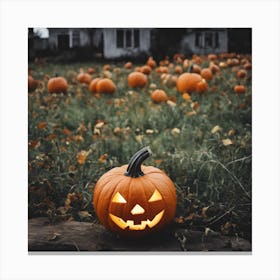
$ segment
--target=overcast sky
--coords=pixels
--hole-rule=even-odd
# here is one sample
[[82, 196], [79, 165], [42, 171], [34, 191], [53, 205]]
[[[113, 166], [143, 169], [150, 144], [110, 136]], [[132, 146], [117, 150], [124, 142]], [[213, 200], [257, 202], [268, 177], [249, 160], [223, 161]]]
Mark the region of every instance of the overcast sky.
[[40, 35], [41, 38], [47, 38], [49, 37], [49, 33], [47, 28], [33, 28], [35, 33], [39, 33], [37, 34]]

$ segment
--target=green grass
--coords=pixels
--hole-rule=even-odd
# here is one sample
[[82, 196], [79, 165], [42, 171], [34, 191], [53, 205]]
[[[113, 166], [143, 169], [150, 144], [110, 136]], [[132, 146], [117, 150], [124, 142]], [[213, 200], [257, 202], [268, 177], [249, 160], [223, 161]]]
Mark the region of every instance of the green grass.
[[[40, 87], [28, 94], [29, 104], [28, 110], [29, 156], [29, 217], [48, 216], [52, 219], [71, 219], [84, 220], [84, 216], [79, 215], [80, 211], [88, 211], [86, 219], [92, 221], [96, 219], [92, 203], [92, 193], [94, 185], [102, 174], [114, 167], [126, 164], [134, 153], [143, 146], [150, 145], [153, 156], [146, 160], [145, 164], [155, 166], [165, 171], [175, 183], [177, 189], [178, 201], [176, 217], [183, 218], [177, 224], [195, 228], [203, 228], [208, 227], [228, 233], [251, 238], [251, 168], [252, 157], [251, 136], [251, 75], [240, 82], [248, 88], [244, 95], [234, 94], [233, 86], [239, 82], [231, 68], [222, 69], [209, 84], [209, 91], [202, 95], [192, 93], [192, 101], [200, 104], [199, 109], [192, 116], [192, 103], [185, 101], [175, 87], [169, 88], [161, 83], [159, 74], [153, 71], [149, 78], [149, 84], [153, 83], [177, 99], [175, 108], [168, 103], [154, 104], [151, 100], [149, 86], [141, 90], [133, 90], [127, 86], [126, 79], [130, 70], [123, 69], [123, 64], [115, 65], [111, 64], [112, 79], [116, 84], [117, 90], [114, 95], [102, 95], [98, 98], [88, 91], [88, 88], [75, 82], [75, 77], [81, 67], [85, 69], [91, 66], [97, 70], [93, 77], [101, 76], [103, 64], [85, 64], [57, 65], [49, 63], [44, 66], [30, 64], [34, 78], [40, 81]], [[68, 94], [48, 94], [46, 87], [47, 79], [56, 72], [65, 77], [69, 84]], [[90, 151], [84, 165], [77, 163], [77, 154], [82, 150]], [[76, 193], [76, 200], [72, 198], [70, 206], [65, 202], [71, 193]], [[233, 144], [226, 146], [222, 143], [224, 139], [230, 139]], [[38, 128], [39, 122], [46, 122], [46, 127], [42, 129]], [[216, 125], [222, 129], [215, 133], [210, 132]], [[97, 130], [95, 125], [101, 121], [105, 124]], [[118, 66], [122, 72], [118, 74], [112, 70]], [[225, 223], [231, 224], [229, 233], [225, 229]]]

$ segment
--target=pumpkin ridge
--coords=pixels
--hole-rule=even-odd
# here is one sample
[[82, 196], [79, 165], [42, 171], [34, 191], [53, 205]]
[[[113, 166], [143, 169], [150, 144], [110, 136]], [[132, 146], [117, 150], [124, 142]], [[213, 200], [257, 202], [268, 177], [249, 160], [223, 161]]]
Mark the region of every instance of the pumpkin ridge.
[[[177, 202], [176, 194], [176, 190], [174, 194], [172, 191], [165, 182], [163, 182], [165, 188], [171, 197], [172, 196]], [[162, 194], [162, 198], [164, 202], [166, 202], [166, 200], [164, 198], [164, 194], [163, 196], [161, 189], [160, 192]], [[151, 181], [154, 186], [155, 186], [155, 182], [154, 184], [153, 180], [150, 179], [150, 183]], [[165, 204], [167, 208], [169, 208], [169, 204], [167, 203], [166, 203]], [[170, 181], [173, 183], [171, 180]], [[174, 195], [175, 194], [175, 197]], [[176, 209], [175, 210], [176, 212]]]
[[[174, 193], [169, 189], [167, 184], [164, 182], [164, 184], [165, 184], [167, 189], [169, 190], [172, 195], [175, 200], [176, 198], [176, 189], [175, 187], [175, 192]], [[168, 176], [164, 173], [170, 181], [172, 183], [173, 183], [171, 179], [168, 177], [170, 176]], [[157, 180], [159, 179], [155, 178], [153, 179]], [[151, 175], [152, 177], [152, 172]]]
[[[145, 184], [147, 184], [147, 182], [154, 187], [155, 190], [160, 191], [158, 189], [152, 181], [148, 179], [149, 180], [145, 181]], [[163, 196], [162, 195], [162, 199], [165, 206], [166, 204], [166, 202]], [[150, 206], [149, 204], [149, 210], [150, 212], [148, 213], [151, 213]], [[146, 196], [147, 200], [148, 202], [149, 199], [150, 198]], [[146, 191], [145, 194], [146, 195]]]
[[[131, 184], [132, 179], [133, 178], [129, 177], [128, 185], [127, 196], [127, 201], [130, 201], [131, 189], [133, 186]], [[126, 208], [129, 208], [129, 203], [127, 203], [124, 208], [122, 212], [126, 212], [125, 213], [129, 211], [130, 210]], [[123, 213], [122, 214], [123, 216]]]
[[[146, 181], [142, 179], [144, 178], [140, 178], [141, 182], [141, 183], [144, 187], [142, 188], [143, 194], [144, 192], [145, 201], [148, 201], [149, 199], [149, 198], [145, 190], [147, 190], [147, 187], [146, 189], [145, 184], [147, 184], [147, 181], [150, 181], [148, 180]], [[149, 203], [147, 203], [147, 207], [148, 213], [151, 213], [151, 208]]]
[[[102, 191], [102, 190], [106, 184], [107, 185], [111, 180], [111, 176], [112, 178], [114, 174], [104, 174], [105, 182], [104, 182], [101, 180], [102, 183], [99, 183], [99, 184], [95, 186], [95, 189], [93, 197], [94, 204], [98, 205], [97, 204], [97, 202]], [[103, 180], [102, 176], [100, 179], [102, 178]], [[101, 191], [98, 191], [99, 190]]]
[[[165, 199], [164, 196], [160, 190], [161, 196], [162, 194], [162, 199], [164, 203], [165, 207], [168, 207], [168, 204]], [[151, 180], [148, 181], [155, 187], [153, 188], [157, 189], [159, 192], [158, 188], [157, 188], [155, 183]]]
[[[96, 208], [96, 212], [99, 217], [105, 217], [105, 219], [102, 218], [103, 221], [105, 221], [105, 224], [108, 225], [107, 218], [108, 215], [99, 215], [102, 211], [103, 209], [100, 210], [100, 207], [104, 206], [100, 202], [100, 198], [103, 192], [105, 191], [105, 187], [109, 188], [107, 190], [106, 188], [106, 192], [110, 192], [108, 196], [111, 199], [108, 201], [111, 201], [112, 197], [115, 192], [116, 189], [119, 185], [125, 178], [121, 177], [117, 184], [113, 181], [113, 182], [111, 181], [102, 189], [100, 193], [99, 198], [97, 201]], [[105, 210], [107, 213], [108, 214], [110, 206], [107, 210], [106, 208]], [[115, 186], [112, 187], [111, 185], [115, 185]], [[107, 187], [109, 185], [110, 185], [110, 187]], [[103, 197], [102, 199], [104, 199]]]

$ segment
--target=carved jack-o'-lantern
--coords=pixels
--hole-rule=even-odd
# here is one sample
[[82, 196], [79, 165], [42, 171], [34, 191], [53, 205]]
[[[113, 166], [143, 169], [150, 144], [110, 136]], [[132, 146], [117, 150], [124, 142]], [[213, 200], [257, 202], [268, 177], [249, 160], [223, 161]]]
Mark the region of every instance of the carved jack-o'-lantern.
[[94, 198], [93, 202], [96, 213], [102, 224], [109, 229], [121, 235], [128, 236], [142, 236], [160, 229], [169, 223], [174, 216], [176, 208], [176, 193], [174, 185], [170, 178], [161, 170], [152, 166], [146, 166], [142, 165], [143, 161], [152, 154], [149, 147], [145, 147], [136, 153], [131, 159], [128, 165], [124, 165], [120, 167], [113, 168], [102, 176], [98, 181], [94, 189]]

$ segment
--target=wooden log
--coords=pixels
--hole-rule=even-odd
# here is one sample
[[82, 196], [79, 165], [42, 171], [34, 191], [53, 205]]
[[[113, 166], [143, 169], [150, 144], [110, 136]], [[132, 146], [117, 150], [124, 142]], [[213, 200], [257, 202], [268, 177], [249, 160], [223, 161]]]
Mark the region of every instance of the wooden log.
[[227, 236], [223, 236], [218, 233], [211, 231], [203, 232], [184, 229], [169, 228], [155, 235], [139, 239], [124, 239], [105, 229], [102, 225], [88, 222], [68, 221], [55, 224], [49, 223], [47, 218], [36, 218], [28, 220], [28, 247], [29, 251], [134, 251], [144, 251], [148, 252], [169, 251], [177, 252], [180, 251], [251, 251], [251, 243], [241, 238]]

